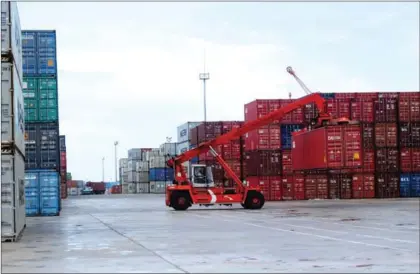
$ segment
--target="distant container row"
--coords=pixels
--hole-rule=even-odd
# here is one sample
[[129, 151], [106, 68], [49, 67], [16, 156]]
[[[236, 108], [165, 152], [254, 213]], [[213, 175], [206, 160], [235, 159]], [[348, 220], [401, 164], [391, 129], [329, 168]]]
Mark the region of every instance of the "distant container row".
[[123, 184], [122, 187], [122, 193], [129, 194], [136, 194], [149, 193], [162, 194], [166, 193], [166, 188], [167, 186], [172, 184], [174, 182], [170, 181], [150, 181], [152, 182], [144, 183], [133, 183]]

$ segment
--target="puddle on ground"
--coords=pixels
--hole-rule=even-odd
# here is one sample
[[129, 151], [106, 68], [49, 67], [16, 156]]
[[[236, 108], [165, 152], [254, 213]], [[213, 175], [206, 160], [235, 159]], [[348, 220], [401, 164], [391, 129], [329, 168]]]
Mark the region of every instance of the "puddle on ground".
[[358, 218], [345, 218], [343, 219], [340, 220], [344, 222], [347, 221], [359, 221], [362, 219]]

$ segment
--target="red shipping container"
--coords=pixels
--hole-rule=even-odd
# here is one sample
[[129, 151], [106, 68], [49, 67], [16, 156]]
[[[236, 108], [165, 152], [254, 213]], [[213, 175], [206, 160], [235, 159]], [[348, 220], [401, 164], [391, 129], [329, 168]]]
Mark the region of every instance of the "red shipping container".
[[[304, 122], [304, 117], [303, 108], [300, 107], [290, 113], [286, 114], [281, 121], [282, 124], [300, 124]], [[280, 107], [283, 107], [288, 105], [294, 102], [296, 100], [292, 99], [283, 99], [279, 100]]]
[[337, 169], [360, 168], [362, 165], [362, 153], [361, 130], [360, 125], [355, 125], [350, 124], [346, 125], [338, 125], [323, 127], [310, 131], [293, 133], [292, 140], [292, 165], [294, 170], [327, 169]]
[[[259, 99], [244, 105], [244, 113], [245, 121], [251, 121], [256, 120], [276, 110], [280, 107], [280, 101], [276, 99], [271, 99], [263, 100]], [[278, 120], [273, 123], [278, 123]]]
[[198, 143], [198, 129], [199, 128], [195, 127], [190, 130], [191, 141], [190, 139], [191, 146], [192, 145], [197, 145]]
[[368, 101], [372, 101], [373, 100], [378, 99], [378, 93], [376, 92], [359, 92], [355, 94], [355, 98], [358, 99], [360, 99]]
[[411, 130], [410, 123], [400, 123], [399, 126], [399, 132], [400, 136], [399, 140], [400, 146], [405, 147], [411, 147], [412, 142], [411, 141]]
[[113, 185], [110, 190], [110, 193], [113, 194], [121, 194], [122, 192], [122, 190], [121, 185]]
[[72, 180], [68, 180], [67, 183], [67, 188], [77, 188], [78, 186], [78, 181]]
[[65, 184], [61, 184], [60, 187], [60, 193], [61, 199], [66, 199], [68, 195], [67, 190], [67, 185]]
[[397, 133], [398, 128], [396, 123], [376, 123], [375, 126], [375, 143], [376, 147], [397, 147], [398, 145], [398, 137], [397, 139], [398, 131]]
[[267, 128], [261, 128], [257, 130], [252, 131], [246, 134], [245, 135], [245, 144], [246, 150], [261, 150], [272, 149], [276, 150], [281, 148], [280, 127], [279, 125], [271, 125]]
[[352, 190], [353, 188], [352, 195], [353, 199], [374, 198], [375, 198], [375, 178], [374, 174], [368, 174], [358, 173], [353, 175], [352, 182]]
[[397, 92], [378, 92], [378, 99], [394, 99], [398, 100], [399, 98], [399, 94], [401, 93]]
[[363, 151], [363, 162], [362, 171], [367, 172], [374, 172], [375, 170], [375, 153], [373, 149], [367, 149]]
[[240, 128], [243, 124], [245, 122], [241, 121], [224, 121], [223, 124], [222, 130], [222, 134], [228, 133], [229, 132], [233, 129], [235, 129]]
[[360, 124], [362, 132], [363, 147], [369, 149], [374, 148], [374, 125], [370, 123], [364, 123]]
[[[199, 158], [199, 162], [200, 161], [214, 160], [216, 158], [212, 155], [211, 151], [207, 151], [206, 153], [201, 153], [198, 158]], [[223, 145], [218, 145], [213, 147], [216, 152], [220, 155], [223, 155], [222, 151], [223, 147]]]
[[377, 99], [379, 100], [375, 100], [375, 121], [378, 122], [397, 122], [397, 100], [395, 99]]
[[420, 172], [420, 147], [418, 148], [401, 148], [400, 151], [400, 168], [402, 172], [407, 172], [405, 173], [414, 172]]
[[203, 123], [198, 126], [197, 125], [198, 135], [198, 144], [202, 143], [203, 142], [211, 140], [221, 135], [222, 133], [223, 126], [223, 122], [222, 121], [218, 121], [216, 122], [207, 122]]
[[380, 148], [376, 150], [376, 154], [375, 163], [376, 171], [381, 172], [398, 172], [399, 170], [399, 150], [396, 148]]
[[370, 122], [368, 123], [374, 122], [374, 102], [370, 99], [362, 98], [358, 98], [360, 99], [354, 99], [351, 103], [351, 119], [354, 120], [364, 122]]
[[305, 198], [305, 180], [304, 175], [298, 174], [295, 174], [291, 175], [287, 175], [282, 177], [282, 199], [285, 200], [304, 200]]
[[60, 154], [60, 166], [62, 167], [66, 167], [67, 165], [66, 151], [61, 151]]
[[280, 151], [270, 150], [256, 150], [247, 152], [245, 160], [247, 168], [247, 175], [254, 176], [268, 176], [281, 175], [281, 162], [282, 160]]
[[305, 177], [305, 198], [308, 199], [328, 199], [328, 175], [326, 174], [307, 174]]
[[410, 124], [411, 142], [411, 146], [414, 147], [420, 147], [420, 123], [412, 123]]
[[[226, 160], [233, 159], [240, 159], [241, 157], [241, 141], [239, 140], [234, 140], [236, 141], [231, 141], [230, 143], [222, 145], [222, 158]], [[242, 150], [244, 153], [244, 148]]]
[[327, 110], [330, 114], [332, 118], [340, 118], [344, 117], [346, 118], [350, 118], [350, 99], [328, 99], [327, 102]]
[[293, 172], [292, 165], [291, 150], [284, 150], [286, 149], [282, 150], [282, 161], [281, 166], [282, 164], [282, 170], [283, 174], [292, 174]]
[[270, 197], [272, 201], [281, 201], [282, 199], [283, 194], [282, 193], [282, 177], [278, 176], [270, 176]]
[[335, 98], [338, 99], [351, 99], [356, 97], [356, 93], [354, 93], [339, 92], [335, 93]]
[[317, 107], [314, 103], [312, 103], [304, 105], [303, 109], [304, 117], [304, 123], [308, 123], [308, 124], [314, 119], [318, 117], [319, 111]]
[[398, 173], [380, 173], [376, 175], [376, 197], [379, 198], [399, 198], [399, 183], [400, 177]]
[[330, 174], [328, 182], [329, 184], [329, 198], [332, 199], [351, 199], [352, 197], [352, 175], [348, 174]]
[[420, 92], [404, 92], [399, 94], [399, 121], [402, 122], [420, 122]]

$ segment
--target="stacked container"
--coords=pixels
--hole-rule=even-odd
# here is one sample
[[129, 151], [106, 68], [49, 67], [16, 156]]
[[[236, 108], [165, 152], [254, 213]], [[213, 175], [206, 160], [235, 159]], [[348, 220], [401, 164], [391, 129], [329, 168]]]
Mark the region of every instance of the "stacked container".
[[2, 68], [1, 97], [2, 108], [1, 119], [1, 137], [2, 159], [1, 190], [2, 194], [1, 201], [1, 231], [2, 241], [14, 241], [18, 240], [26, 225], [25, 208], [25, 179], [24, 168], [25, 154], [24, 131], [25, 124], [24, 120], [24, 116], [22, 88], [22, 57], [21, 38], [20, 21], [16, 2], [5, 2], [1, 2], [2, 17], [1, 32], [2, 32], [1, 47], [1, 53], [2, 57], [1, 64]]
[[60, 161], [60, 181], [61, 199], [66, 199], [68, 194], [67, 191], [67, 187], [66, 183], [67, 179], [67, 164], [66, 143], [66, 139], [64, 135], [60, 135], [59, 138]]
[[[190, 149], [194, 148], [201, 143], [211, 140], [236, 128], [241, 127], [244, 121], [217, 121], [215, 122], [204, 122], [191, 129], [190, 134], [190, 140], [191, 144]], [[242, 182], [244, 179], [244, 166], [243, 161], [244, 145], [243, 138], [239, 138], [226, 144], [214, 147], [215, 151], [222, 157], [240, 179]], [[230, 179], [221, 166], [210, 152], [209, 150], [207, 153], [201, 154], [190, 162], [193, 164], [204, 164], [212, 167], [213, 177], [216, 186], [233, 187], [234, 183], [232, 179]]]
[[[56, 44], [56, 34], [55, 30], [38, 31], [24, 30], [22, 34], [23, 64], [23, 89], [25, 117], [26, 162], [25, 160], [26, 171], [31, 174], [45, 170], [52, 174], [48, 176], [48, 188], [42, 188], [41, 185], [46, 179], [38, 180], [39, 185], [37, 189], [49, 192], [45, 195], [39, 192], [40, 201], [39, 208], [47, 207], [52, 209], [57, 204], [55, 215], [59, 215], [60, 207], [60, 178], [57, 182], [57, 186], [52, 187], [53, 179], [60, 176], [59, 120], [57, 79]], [[54, 214], [52, 210], [48, 210], [48, 215]], [[53, 171], [58, 174], [52, 175]], [[40, 210], [42, 216], [44, 211]]]
[[149, 172], [149, 192], [159, 194], [166, 192], [166, 186], [172, 184], [174, 177], [174, 170], [166, 165], [167, 161], [170, 157], [174, 157], [177, 153], [177, 143], [165, 143], [160, 146], [159, 150], [154, 150], [149, 152], [148, 162]]

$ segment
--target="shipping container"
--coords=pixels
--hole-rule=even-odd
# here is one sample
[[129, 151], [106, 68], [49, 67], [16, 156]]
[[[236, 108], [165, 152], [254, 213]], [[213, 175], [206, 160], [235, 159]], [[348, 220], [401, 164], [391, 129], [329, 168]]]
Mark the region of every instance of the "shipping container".
[[346, 118], [350, 118], [350, 113], [351, 99], [345, 98], [347, 99], [340, 99], [334, 98], [336, 99], [328, 99], [327, 102], [327, 112], [330, 113], [331, 117], [334, 118], [340, 118], [344, 117]]
[[406, 173], [413, 172], [420, 172], [420, 147], [416, 148], [406, 148], [402, 147], [404, 148], [400, 148], [400, 169], [401, 171]]
[[72, 180], [72, 176], [71, 172], [67, 172], [66, 178], [68, 179], [66, 180]]
[[355, 173], [357, 174], [353, 174], [352, 181], [352, 195], [353, 199], [375, 198], [375, 175], [370, 173]]
[[[281, 121], [282, 124], [300, 124], [304, 123], [304, 114], [303, 109], [304, 108], [300, 107], [298, 108], [297, 108], [291, 112], [285, 115]], [[297, 100], [291, 99], [280, 99], [279, 101], [280, 107], [284, 107], [292, 103]]]
[[67, 162], [66, 151], [61, 151], [60, 154], [60, 166], [63, 168], [67, 167]]
[[399, 96], [399, 121], [402, 122], [420, 122], [420, 92], [402, 92]]
[[282, 156], [280, 150], [257, 150], [251, 151], [246, 152], [246, 156], [245, 161], [247, 168], [247, 175], [252, 176], [273, 176], [282, 174], [281, 163], [282, 165]]
[[138, 164], [141, 160], [139, 159], [130, 159], [128, 160], [127, 169], [125, 170], [130, 171], [136, 171]]
[[6, 56], [16, 64], [18, 77], [22, 82], [23, 71], [22, 73], [22, 40], [21, 27], [17, 2], [1, 1], [1, 12], [2, 10], [1, 19], [1, 52], [2, 56]]
[[149, 162], [149, 169], [158, 168], [164, 168], [168, 167], [167, 164], [167, 160], [169, 160], [169, 157], [161, 156], [153, 156], [155, 157], [150, 157]]
[[[198, 158], [200, 162], [201, 161], [211, 160], [215, 159], [215, 158], [211, 152], [212, 151], [206, 151], [208, 152], [199, 154]], [[213, 148], [219, 155], [223, 155], [223, 145], [216, 145], [218, 146], [214, 146]]]
[[262, 128], [249, 132], [245, 134], [245, 146], [246, 150], [264, 150], [271, 149], [276, 150], [281, 149], [280, 126], [276, 124], [273, 124], [266, 127], [267, 128]]
[[222, 153], [221, 155], [223, 159], [227, 160], [231, 160], [235, 159], [236, 160], [241, 159], [242, 155], [246, 154], [245, 153], [245, 144], [243, 140], [239, 139], [240, 140], [235, 140], [223, 145], [222, 146]]
[[335, 99], [335, 93], [320, 93], [321, 96], [325, 99]]
[[278, 176], [270, 176], [270, 200], [273, 201], [281, 201], [283, 197], [282, 188], [282, 177]]
[[368, 149], [373, 149], [374, 147], [374, 124], [372, 123], [362, 123], [360, 124], [362, 133], [362, 138], [363, 148]]
[[349, 169], [360, 168], [362, 165], [362, 142], [360, 125], [354, 124], [337, 125], [320, 128], [314, 130], [295, 133], [292, 139], [293, 144], [292, 149], [292, 165], [294, 170], [329, 169]]
[[177, 127], [177, 142], [180, 143], [189, 142], [191, 139], [191, 129], [192, 129], [196, 127], [203, 122], [187, 122]]
[[292, 174], [293, 172], [292, 164], [291, 151], [290, 149], [286, 150], [282, 150], [282, 163], [281, 161], [282, 173], [283, 175], [288, 174]]
[[304, 122], [305, 124], [309, 124], [316, 119], [319, 115], [319, 110], [316, 105], [315, 103], [312, 103], [304, 105], [303, 109], [304, 117]]
[[379, 198], [397, 198], [401, 195], [399, 193], [400, 185], [399, 183], [400, 177], [399, 173], [379, 173], [377, 174], [376, 175], [376, 197]]
[[372, 149], [365, 149], [362, 156], [363, 158], [363, 164], [360, 168], [361, 171], [366, 172], [374, 172], [375, 170], [375, 151]]
[[131, 160], [143, 160], [142, 157], [142, 152], [141, 148], [133, 148], [128, 150], [128, 159]]
[[348, 174], [330, 174], [328, 180], [329, 194], [329, 198], [332, 199], [352, 199], [352, 175]]
[[262, 193], [266, 201], [271, 201], [270, 181], [270, 176], [250, 176], [246, 178], [246, 182], [249, 187], [255, 187], [259, 186]]
[[[22, 34], [24, 46], [23, 47], [23, 71], [25, 75], [30, 76], [57, 76], [57, 71], [56, 34], [55, 30], [38, 30], [34, 31], [30, 30], [23, 30]], [[25, 65], [25, 60], [26, 62], [28, 57], [30, 60], [29, 69], [27, 69]], [[37, 42], [35, 48], [29, 42], [33, 41]], [[32, 39], [32, 35], [36, 34], [36, 40]], [[30, 39], [26, 39], [27, 36]]]
[[328, 175], [326, 174], [306, 174], [305, 179], [305, 199], [327, 199], [329, 198], [328, 187]]
[[151, 181], [150, 184], [150, 193], [161, 194], [167, 193], [166, 192], [166, 186], [171, 184], [173, 182], [169, 181]]
[[[198, 156], [193, 158], [192, 158], [190, 162], [193, 164], [200, 162], [199, 161], [199, 157]], [[194, 145], [192, 145], [191, 144], [190, 149], [196, 148], [198, 146]]]
[[175, 143], [165, 143], [161, 145], [160, 146], [160, 151], [161, 155], [168, 156], [175, 156], [177, 151], [177, 144]]
[[[198, 144], [199, 144], [206, 141], [211, 140], [221, 135], [222, 133], [223, 127], [223, 123], [222, 121], [218, 121], [216, 122], [205, 122], [197, 126], [197, 141], [198, 142], [194, 143], [192, 139], [191, 144]], [[191, 133], [192, 133], [196, 132], [192, 130]]]
[[129, 182], [127, 185], [127, 194], [136, 194], [137, 192], [137, 184], [139, 183], [133, 182]]
[[400, 175], [400, 197], [420, 197], [420, 173], [404, 173]]
[[21, 154], [9, 155], [1, 154], [1, 193], [2, 191], [1, 200], [1, 231], [2, 241], [17, 241], [26, 224], [25, 209], [25, 181], [24, 160]]
[[60, 135], [59, 138], [59, 143], [60, 151], [66, 151], [66, 140], [65, 135]]
[[378, 99], [378, 93], [376, 92], [357, 92], [353, 98], [360, 100], [371, 101]]
[[360, 121], [362, 122], [373, 123], [374, 121], [375, 114], [374, 109], [374, 103], [372, 99], [366, 98], [356, 98], [351, 101], [351, 117], [350, 115], [351, 120]]
[[60, 188], [61, 195], [61, 199], [66, 199], [68, 196], [67, 188], [66, 184], [61, 183]]
[[283, 187], [282, 194], [282, 199], [285, 200], [304, 200], [305, 198], [305, 180], [304, 175], [298, 174], [289, 174], [291, 175], [286, 175], [282, 177], [282, 189]]
[[184, 153], [190, 149], [190, 141], [187, 141], [179, 143], [177, 145], [177, 150], [176, 154], [179, 155], [183, 153]]
[[139, 193], [150, 193], [150, 187], [149, 182], [139, 182], [141, 183], [137, 183], [137, 188], [136, 192]]
[[[261, 100], [255, 100], [251, 102], [244, 105], [244, 114], [245, 122], [256, 120], [264, 116], [269, 114], [274, 111], [288, 104], [289, 103], [281, 102], [281, 100], [273, 99], [263, 99]], [[279, 123], [279, 121], [274, 121], [273, 124]]]
[[123, 158], [119, 159], [119, 167], [123, 167], [128, 168], [128, 158]]
[[141, 160], [144, 161], [150, 161], [150, 158], [158, 156], [162, 156], [159, 148], [154, 148], [150, 150], [146, 150], [142, 149], [141, 154]]
[[174, 180], [174, 170], [171, 168], [151, 168], [149, 172], [149, 181], [170, 181]]
[[81, 195], [81, 190], [83, 190], [77, 187], [70, 187], [72, 188], [68, 188], [67, 191], [69, 196], [77, 196]]
[[378, 92], [378, 99], [391, 99], [398, 100], [399, 98], [399, 94], [401, 93], [397, 92]]
[[127, 182], [132, 183], [130, 182], [135, 182], [135, 183], [139, 182], [139, 180], [138, 175], [139, 175], [137, 171], [133, 170], [135, 171], [128, 171], [127, 174], [127, 180], [128, 178]]
[[294, 132], [302, 129], [303, 127], [303, 125], [299, 124], [287, 124], [283, 125], [283, 123], [280, 127], [281, 137], [280, 144], [281, 142], [281, 149], [291, 149], [292, 145], [292, 132]]
[[121, 185], [116, 185], [112, 186], [110, 190], [110, 194], [121, 194], [122, 192], [122, 190]]
[[36, 216], [40, 215], [40, 193], [39, 176], [39, 172], [26, 172], [25, 175], [25, 200], [26, 216]]
[[1, 86], [1, 107], [2, 111], [1, 116], [1, 133], [2, 149], [6, 144], [14, 145], [22, 155], [25, 155], [25, 148], [24, 135], [25, 123], [24, 102], [22, 92], [22, 84], [17, 73], [16, 66], [9, 63], [2, 62], [1, 65], [2, 69]]
[[396, 148], [380, 148], [375, 151], [375, 167], [377, 172], [398, 172], [399, 170], [399, 150]]
[[339, 99], [337, 100], [344, 99], [351, 99], [356, 97], [356, 93], [352, 92], [351, 93], [347, 92], [336, 92], [335, 95], [335, 99]]
[[138, 172], [137, 179], [138, 177], [138, 182], [143, 183], [148, 183], [149, 181], [149, 171], [145, 172]]
[[149, 169], [149, 162], [147, 161], [140, 161], [136, 163], [136, 171], [139, 172], [147, 172]]
[[93, 190], [94, 194], [104, 194], [105, 192], [105, 183], [103, 182], [92, 182], [88, 181], [85, 185], [88, 187], [91, 187]]
[[396, 123], [376, 123], [375, 126], [375, 143], [376, 147], [397, 147], [398, 145], [398, 128]]
[[375, 117], [375, 122], [397, 122], [397, 99], [393, 98], [385, 98], [381, 99], [378, 99], [374, 101]]
[[399, 142], [400, 146], [407, 147], [420, 147], [420, 123], [399, 123]]

